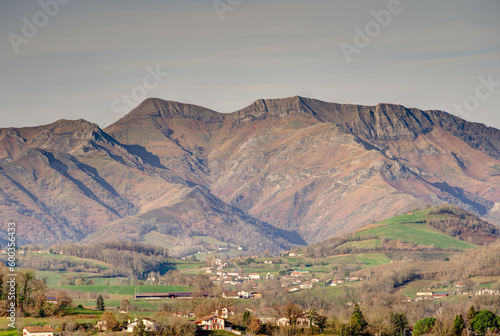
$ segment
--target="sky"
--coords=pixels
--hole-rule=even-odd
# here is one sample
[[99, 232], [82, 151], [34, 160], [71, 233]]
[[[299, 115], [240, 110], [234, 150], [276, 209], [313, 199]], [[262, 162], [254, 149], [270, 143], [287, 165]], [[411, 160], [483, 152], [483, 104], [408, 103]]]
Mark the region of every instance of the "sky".
[[0, 127], [19, 127], [46, 124], [62, 119], [85, 119], [105, 127], [117, 120], [149, 96], [199, 105], [224, 113], [238, 110], [261, 98], [283, 98], [297, 95], [331, 102], [370, 105], [390, 103], [423, 109], [441, 109], [468, 120], [500, 128], [500, 0], [248, 0], [144, 0], [38, 0], [0, 0]]

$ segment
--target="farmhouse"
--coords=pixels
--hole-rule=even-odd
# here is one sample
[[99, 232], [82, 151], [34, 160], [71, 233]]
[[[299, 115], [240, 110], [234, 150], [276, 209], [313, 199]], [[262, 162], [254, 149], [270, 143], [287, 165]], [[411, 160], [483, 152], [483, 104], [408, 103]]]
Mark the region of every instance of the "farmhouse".
[[189, 311], [187, 312], [175, 312], [174, 311], [173, 316], [183, 317], [188, 319], [191, 318], [196, 318], [194, 312]]
[[146, 318], [142, 318], [141, 320], [136, 320], [132, 322], [131, 323], [129, 319], [129, 323], [125, 325], [124, 330], [124, 331], [129, 332], [133, 332], [135, 327], [138, 325], [139, 321], [142, 321], [147, 331], [155, 331], [156, 329], [156, 323], [150, 319]]
[[216, 316], [217, 315], [213, 315], [211, 316], [207, 316], [202, 318], [195, 321], [195, 324], [199, 326], [202, 330], [212, 330], [225, 329], [225, 320]]
[[38, 326], [29, 326], [23, 328], [23, 336], [53, 336], [54, 334], [54, 330], [49, 326], [42, 326], [44, 327]]
[[252, 279], [261, 279], [261, 276], [257, 273], [251, 273], [250, 275], [249, 273], [249, 278]]
[[299, 288], [304, 289], [311, 289], [313, 288], [313, 284], [309, 282], [305, 282], [299, 286], [301, 287]]
[[213, 311], [211, 315], [216, 316], [223, 319], [227, 319], [230, 316], [234, 316], [235, 313], [233, 308], [230, 308], [222, 306]]
[[240, 298], [238, 291], [224, 291], [222, 295], [224, 297], [222, 298], [230, 299], [228, 298], [236, 299]]
[[238, 292], [238, 296], [241, 298], [247, 299], [250, 298], [250, 293], [246, 291], [242, 290], [241, 290], [239, 291]]
[[309, 272], [310, 271], [295, 270], [297, 271], [293, 271], [290, 275], [294, 277], [300, 277], [304, 275], [304, 274], [308, 274]]
[[486, 288], [482, 288], [475, 292], [476, 295], [491, 295], [500, 296], [500, 291], [498, 290], [494, 290]]

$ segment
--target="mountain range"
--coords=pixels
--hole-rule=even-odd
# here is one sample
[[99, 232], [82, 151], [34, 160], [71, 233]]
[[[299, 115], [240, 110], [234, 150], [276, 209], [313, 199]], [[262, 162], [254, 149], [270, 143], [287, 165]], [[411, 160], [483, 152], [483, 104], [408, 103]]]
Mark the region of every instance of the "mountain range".
[[85, 120], [61, 120], [39, 127], [0, 129], [0, 217], [17, 222], [19, 242], [49, 244], [62, 241], [143, 240], [148, 233], [174, 238], [181, 243], [195, 235], [206, 235], [257, 252], [266, 249], [277, 251], [320, 241], [349, 232], [426, 204], [450, 203], [472, 212], [495, 224], [500, 224], [500, 130], [464, 120], [442, 111], [427, 111], [390, 104], [367, 106], [330, 103], [301, 97], [259, 100], [243, 109], [225, 115], [199, 106], [150, 98], [105, 130]]

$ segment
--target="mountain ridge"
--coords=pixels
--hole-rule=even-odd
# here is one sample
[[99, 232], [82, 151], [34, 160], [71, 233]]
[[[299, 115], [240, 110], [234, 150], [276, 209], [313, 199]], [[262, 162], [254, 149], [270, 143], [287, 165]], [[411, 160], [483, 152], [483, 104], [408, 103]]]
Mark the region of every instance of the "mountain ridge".
[[[258, 237], [266, 248], [284, 249], [306, 241], [310, 243], [357, 229], [375, 220], [386, 218], [426, 203], [439, 204], [447, 201], [474, 212], [496, 223], [500, 222], [500, 131], [481, 124], [470, 123], [441, 111], [424, 111], [391, 104], [368, 106], [332, 103], [296, 96], [282, 99], [261, 99], [240, 110], [225, 114], [195, 105], [149, 98], [115, 123], [103, 130], [96, 125], [82, 120], [73, 121], [61, 120], [41, 127], [0, 129], [0, 179], [5, 187], [0, 187], [0, 214], [16, 218], [31, 228], [26, 236], [30, 242], [37, 238], [31, 232], [43, 227], [44, 236], [77, 241], [85, 238], [106, 239], [126, 226], [130, 229], [127, 239], [138, 240], [154, 228], [165, 233], [174, 227], [178, 235], [210, 231], [210, 220], [228, 229], [212, 231], [217, 239], [230, 240], [236, 235], [226, 223], [231, 222], [249, 237]], [[201, 201], [192, 213], [178, 204], [187, 204], [190, 192], [196, 189]], [[244, 237], [239, 237], [237, 243], [244, 244]]]

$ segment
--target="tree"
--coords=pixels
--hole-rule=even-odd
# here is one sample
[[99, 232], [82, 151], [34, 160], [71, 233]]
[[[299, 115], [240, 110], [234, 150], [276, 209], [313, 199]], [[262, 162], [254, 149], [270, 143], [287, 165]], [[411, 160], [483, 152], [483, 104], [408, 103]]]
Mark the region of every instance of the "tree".
[[148, 334], [146, 327], [142, 320], [142, 319], [138, 321], [138, 322], [135, 327], [134, 325], [133, 331], [133, 335], [136, 336], [147, 336]]
[[414, 336], [419, 336], [421, 335], [429, 332], [437, 322], [437, 319], [433, 317], [428, 317], [419, 320], [415, 323], [413, 333]]
[[105, 309], [105, 305], [104, 300], [101, 294], [99, 294], [96, 300], [96, 310], [100, 311], [104, 311]]
[[243, 314], [243, 322], [245, 325], [249, 325], [248, 324], [250, 320], [251, 314], [248, 310], [244, 310], [246, 311]]
[[131, 308], [131, 304], [127, 299], [123, 299], [120, 304], [120, 310], [123, 311], [129, 312], [129, 311]]
[[253, 333], [258, 334], [261, 329], [262, 325], [260, 320], [258, 318], [254, 317], [249, 324], [248, 327]]
[[316, 323], [317, 318], [317, 314], [315, 308], [310, 308], [307, 314], [307, 317], [309, 322], [309, 326], [312, 328]]
[[350, 330], [349, 326], [343, 323], [342, 322], [342, 321], [338, 319], [334, 319], [331, 324], [331, 326], [334, 331], [336, 335], [341, 336], [348, 336], [350, 332]]
[[353, 313], [351, 317], [350, 324], [351, 331], [353, 335], [357, 335], [361, 334], [368, 324], [365, 319], [361, 311], [358, 303], [356, 303], [354, 309]]
[[472, 322], [476, 314], [476, 312], [475, 308], [472, 304], [469, 309], [467, 317], [469, 322], [469, 326], [471, 324], [471, 320]]
[[107, 330], [115, 330], [118, 326], [118, 322], [115, 316], [115, 315], [110, 312], [105, 312], [102, 316], [101, 320], [104, 322], [104, 326], [106, 326]]
[[465, 322], [462, 315], [460, 314], [456, 316], [454, 321], [453, 324], [452, 332], [453, 336], [460, 336], [465, 328]]
[[299, 306], [290, 302], [284, 306], [283, 311], [283, 312], [287, 318], [288, 318], [291, 325], [295, 325], [298, 318], [302, 313], [302, 308]]
[[391, 311], [391, 322], [394, 328], [394, 335], [404, 335], [405, 331], [408, 326], [408, 321], [407, 316], [403, 313], [392, 313]]
[[494, 328], [498, 326], [496, 316], [493, 312], [486, 310], [482, 310], [476, 314], [474, 318], [470, 324], [473, 331], [478, 335], [484, 335], [490, 328]]
[[21, 308], [23, 311], [26, 307], [28, 303], [28, 299], [30, 281], [31, 281], [35, 278], [34, 275], [33, 271], [29, 270], [25, 271], [27, 272], [22, 273], [23, 279], [23, 284], [22, 288], [23, 288], [22, 296], [20, 298]]
[[66, 309], [70, 307], [72, 303], [72, 299], [70, 297], [64, 296], [60, 298], [59, 297], [58, 302], [53, 308], [52, 314], [55, 315], [62, 316], [66, 313]]
[[208, 275], [204, 274], [199, 274], [194, 277], [193, 282], [193, 286], [197, 288], [200, 292], [207, 292], [212, 288], [213, 284]]

